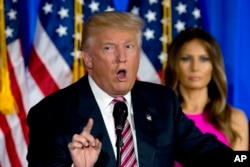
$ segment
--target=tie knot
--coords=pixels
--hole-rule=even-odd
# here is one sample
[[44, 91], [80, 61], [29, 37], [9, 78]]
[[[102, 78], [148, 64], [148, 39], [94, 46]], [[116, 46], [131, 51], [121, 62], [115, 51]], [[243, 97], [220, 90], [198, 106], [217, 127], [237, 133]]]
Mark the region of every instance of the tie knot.
[[116, 97], [112, 100], [112, 104], [113, 102], [114, 104], [118, 102], [125, 102], [127, 100], [122, 96], [118, 97]]

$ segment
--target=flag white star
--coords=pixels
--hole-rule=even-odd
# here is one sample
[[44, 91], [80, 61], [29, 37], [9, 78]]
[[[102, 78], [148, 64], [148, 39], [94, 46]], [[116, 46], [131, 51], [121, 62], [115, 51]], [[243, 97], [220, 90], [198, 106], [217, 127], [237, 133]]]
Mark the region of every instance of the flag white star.
[[165, 17], [166, 18], [162, 18], [160, 22], [163, 24], [166, 24], [167, 25], [168, 23], [169, 25], [171, 20], [169, 18]]
[[197, 8], [195, 8], [192, 13], [192, 14], [196, 20], [200, 18], [201, 18], [201, 14], [199, 9]]
[[179, 16], [180, 15], [187, 12], [186, 7], [187, 9], [187, 5], [183, 4], [180, 2], [177, 4], [179, 5], [174, 8], [178, 11]]
[[80, 59], [81, 57], [82, 52], [78, 50], [76, 51], [71, 52], [71, 56], [76, 57], [74, 58]]
[[185, 30], [185, 22], [183, 22], [179, 20], [178, 20], [176, 24], [174, 26], [177, 30], [178, 33], [182, 31], [183, 30]]
[[81, 14], [77, 14], [75, 17], [75, 21], [78, 23], [82, 23], [83, 21], [83, 15]]
[[152, 12], [151, 10], [148, 10], [147, 14], [144, 16], [148, 19], [147, 20], [149, 23], [153, 21], [156, 21], [156, 12]]
[[58, 32], [59, 37], [61, 37], [65, 35], [67, 35], [67, 27], [60, 25], [59, 26], [56, 30], [57, 34]]
[[164, 36], [161, 36], [159, 40], [164, 44], [167, 44], [168, 40], [168, 36], [166, 35], [162, 35]]
[[154, 39], [154, 31], [149, 29], [148, 27], [145, 32], [143, 34], [145, 37], [147, 41], [151, 39]]
[[77, 34], [73, 34], [73, 38], [75, 38], [80, 41], [81, 41], [82, 37], [81, 33], [75, 33]]
[[69, 10], [65, 8], [61, 7], [59, 11], [58, 10], [58, 15], [59, 15], [61, 19], [68, 17], [69, 17], [68, 12]]
[[158, 57], [158, 58], [160, 61], [162, 65], [166, 60], [167, 62], [167, 53], [161, 52], [161, 53]]
[[109, 5], [105, 11], [114, 11], [115, 9], [110, 6]]
[[16, 20], [16, 16], [17, 12], [15, 10], [11, 9], [7, 14], [8, 15], [10, 20]]
[[139, 8], [135, 6], [134, 5], [131, 11], [131, 13], [135, 15], [139, 15]]
[[53, 5], [46, 2], [46, 3], [43, 7], [44, 12], [45, 14], [52, 13], [52, 7]]
[[158, 0], [149, 0], [149, 4], [151, 5], [155, 3], [157, 4], [158, 2]]
[[90, 8], [92, 13], [97, 12], [99, 11], [99, 7], [100, 3], [93, 1], [89, 4], [89, 8]]
[[13, 37], [13, 32], [14, 30], [9, 27], [8, 26], [5, 30], [5, 34], [6, 38], [10, 38]]

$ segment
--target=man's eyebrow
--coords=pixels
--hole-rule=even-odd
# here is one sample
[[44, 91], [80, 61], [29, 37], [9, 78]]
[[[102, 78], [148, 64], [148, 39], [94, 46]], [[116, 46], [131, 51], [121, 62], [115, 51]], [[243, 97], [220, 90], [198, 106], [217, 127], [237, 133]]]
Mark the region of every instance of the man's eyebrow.
[[115, 45], [115, 43], [111, 42], [104, 42], [100, 45]]
[[135, 42], [137, 40], [134, 38], [130, 39], [129, 39], [125, 42]]

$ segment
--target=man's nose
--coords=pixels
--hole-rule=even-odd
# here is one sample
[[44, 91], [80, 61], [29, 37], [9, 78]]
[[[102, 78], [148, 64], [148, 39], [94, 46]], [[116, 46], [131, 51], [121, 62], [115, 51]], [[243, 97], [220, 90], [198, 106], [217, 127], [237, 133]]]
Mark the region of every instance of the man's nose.
[[117, 52], [117, 58], [119, 63], [125, 63], [126, 61], [126, 55], [123, 48], [119, 48]]

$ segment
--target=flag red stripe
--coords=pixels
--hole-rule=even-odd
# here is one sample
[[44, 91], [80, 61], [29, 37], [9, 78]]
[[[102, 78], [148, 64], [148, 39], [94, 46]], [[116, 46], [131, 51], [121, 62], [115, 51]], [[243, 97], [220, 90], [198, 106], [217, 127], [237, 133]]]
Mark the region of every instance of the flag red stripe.
[[6, 119], [5, 115], [4, 115], [0, 113], [0, 128], [1, 128], [5, 138], [6, 144], [7, 153], [9, 157], [11, 165], [11, 166], [16, 167], [20, 167], [22, 166], [16, 151], [13, 137], [11, 133], [11, 130]]
[[18, 85], [14, 70], [12, 64], [8, 58], [8, 66], [10, 74], [11, 85], [11, 89], [15, 100], [18, 106], [18, 115], [21, 125], [23, 133], [24, 138], [26, 143], [28, 144], [28, 127], [26, 123], [26, 112], [24, 108], [24, 106], [20, 89], [19, 85]]
[[32, 76], [43, 93], [46, 96], [59, 89], [59, 87], [50, 74], [44, 65], [39, 58], [39, 57], [36, 52], [34, 48], [35, 47], [32, 47], [31, 56], [30, 55], [29, 66], [29, 70]]

